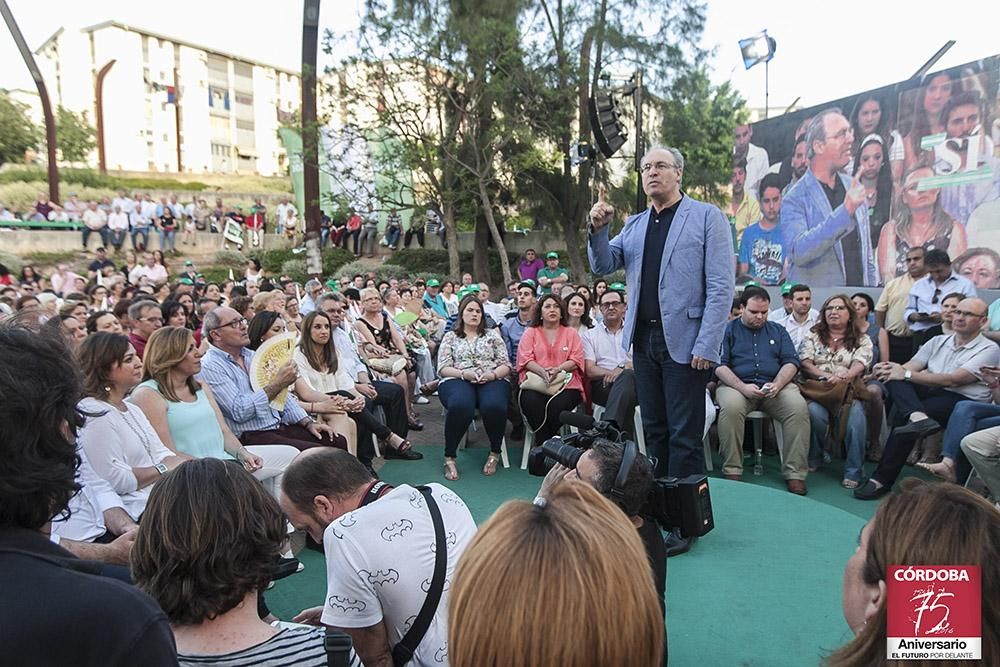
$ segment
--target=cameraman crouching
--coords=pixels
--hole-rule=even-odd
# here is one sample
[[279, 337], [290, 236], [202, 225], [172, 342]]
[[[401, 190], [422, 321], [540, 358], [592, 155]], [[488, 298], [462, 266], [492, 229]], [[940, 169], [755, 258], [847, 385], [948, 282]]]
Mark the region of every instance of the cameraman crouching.
[[580, 456], [575, 469], [571, 469], [557, 462], [546, 475], [535, 499], [536, 504], [543, 504], [548, 493], [563, 479], [578, 479], [589, 484], [618, 505], [636, 528], [644, 544], [652, 571], [661, 607], [665, 614], [665, 591], [667, 558], [664, 542], [655, 520], [643, 514], [643, 509], [651, 495], [654, 483], [652, 464], [646, 456], [636, 456], [626, 479], [620, 500], [613, 497], [612, 490], [624, 456], [625, 446], [605, 439], [597, 439]]

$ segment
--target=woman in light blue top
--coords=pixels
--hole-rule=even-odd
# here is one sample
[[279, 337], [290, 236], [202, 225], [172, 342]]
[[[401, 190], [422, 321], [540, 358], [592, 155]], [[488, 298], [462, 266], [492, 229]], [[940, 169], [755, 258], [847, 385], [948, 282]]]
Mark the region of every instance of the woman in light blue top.
[[298, 452], [295, 448], [284, 445], [265, 445], [244, 447], [229, 429], [224, 420], [208, 385], [198, 382], [194, 376], [200, 371], [202, 355], [195, 344], [192, 332], [182, 327], [167, 326], [158, 330], [149, 338], [143, 360], [143, 381], [135, 390], [129, 400], [141, 409], [167, 448], [197, 458], [236, 459], [276, 496], [285, 469]]

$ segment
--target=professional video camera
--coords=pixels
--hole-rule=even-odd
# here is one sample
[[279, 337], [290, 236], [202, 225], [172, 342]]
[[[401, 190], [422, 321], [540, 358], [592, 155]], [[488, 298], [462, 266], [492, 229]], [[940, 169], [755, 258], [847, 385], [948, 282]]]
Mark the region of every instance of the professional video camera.
[[[575, 469], [583, 453], [598, 441], [606, 441], [624, 447], [625, 451], [616, 484], [624, 485], [636, 456], [642, 456], [634, 442], [608, 422], [594, 420], [588, 416], [565, 411], [560, 414], [561, 423], [579, 428], [577, 433], [561, 437], [554, 437], [531, 449], [528, 456], [528, 471], [533, 476], [545, 476], [557, 462], [571, 469]], [[708, 482], [706, 475], [691, 475], [681, 479], [669, 477], [655, 479], [648, 499], [639, 514], [653, 518], [666, 532], [678, 527], [686, 537], [700, 537], [711, 531], [714, 525]]]

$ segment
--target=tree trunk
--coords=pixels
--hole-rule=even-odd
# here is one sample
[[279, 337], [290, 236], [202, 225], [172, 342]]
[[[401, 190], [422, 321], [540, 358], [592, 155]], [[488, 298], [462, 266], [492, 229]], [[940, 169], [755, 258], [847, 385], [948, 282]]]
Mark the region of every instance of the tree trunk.
[[486, 183], [484, 177], [478, 177], [478, 185], [480, 200], [485, 213], [486, 222], [494, 244], [499, 254], [504, 281], [504, 285], [509, 284], [512, 279], [509, 261], [503, 239], [500, 234], [493, 214], [492, 205], [490, 197], [486, 187]]
[[448, 244], [449, 275], [458, 278], [461, 273], [459, 253], [459, 247], [457, 227], [455, 219], [454, 205], [449, 202], [443, 202], [443, 223], [445, 227]]
[[489, 231], [484, 217], [477, 211], [476, 216], [472, 274], [475, 280], [492, 284], [492, 278], [489, 266], [488, 256], [489, 240]]

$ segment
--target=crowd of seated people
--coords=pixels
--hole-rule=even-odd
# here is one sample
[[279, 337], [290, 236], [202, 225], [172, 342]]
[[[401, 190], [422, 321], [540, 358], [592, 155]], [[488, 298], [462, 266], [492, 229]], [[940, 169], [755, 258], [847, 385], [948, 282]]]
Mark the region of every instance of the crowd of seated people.
[[[482, 474], [496, 475], [505, 439], [520, 440], [528, 429], [538, 444], [560, 433], [562, 410], [603, 410], [603, 418], [631, 432], [636, 406], [631, 357], [621, 338], [626, 299], [621, 283], [571, 286], [552, 260], [551, 293], [544, 294], [531, 277], [512, 282], [501, 302], [490, 301], [488, 288], [469, 280], [454, 293], [435, 281], [349, 277], [304, 285], [270, 278], [254, 263], [238, 283], [207, 284], [188, 263], [180, 277], [161, 285], [142, 275], [132, 284], [127, 266], [104, 279], [101, 265], [87, 279], [62, 266], [48, 280], [30, 266], [0, 289], [7, 327], [51, 342], [79, 376], [71, 482], [84, 489], [56, 508], [51, 540], [108, 577], [135, 581], [156, 600], [170, 618], [181, 660], [208, 654], [252, 655], [264, 646], [293, 645], [309, 656], [319, 650], [321, 635], [308, 630], [282, 631], [261, 622], [255, 601], [287, 549], [288, 527], [273, 510], [296, 460], [317, 461], [334, 450], [356, 462], [359, 487], [377, 484], [376, 442], [384, 458], [419, 460], [407, 432], [421, 426], [416, 410], [435, 392], [445, 407], [444, 478], [458, 480], [457, 449], [474, 419], [481, 420], [490, 445]], [[790, 492], [805, 496], [807, 474], [846, 450], [842, 484], [864, 500], [889, 494], [915, 444], [943, 430], [943, 459], [924, 466], [948, 482], [964, 483], [973, 467], [995, 496], [1000, 492], [1000, 351], [996, 308], [975, 297], [947, 256], [913, 251], [909, 289], [888, 286], [876, 305], [866, 293], [834, 294], [815, 312], [807, 285], [787, 285], [783, 307], [769, 312], [770, 294], [757, 286], [745, 287], [727, 331], [714, 399], [719, 406], [718, 438], [725, 478], [740, 479], [748, 413], [761, 409], [782, 431], [781, 474]], [[168, 581], [157, 574], [164, 565], [202, 557], [182, 547], [194, 539], [232, 549], [233, 572], [216, 572], [232, 592], [201, 607], [185, 602], [193, 591], [217, 590], [220, 582]], [[282, 334], [294, 341], [289, 361], [256, 390], [249, 375], [256, 349]], [[262, 518], [252, 534], [209, 515], [228, 502]], [[321, 502], [298, 517], [332, 517], [322, 523], [337, 530], [346, 505], [330, 490], [330, 510]], [[172, 513], [194, 511], [217, 534], [190, 536], [191, 522], [163, 529]], [[216, 494], [205, 507], [175, 506], [195, 488], [211, 487]], [[480, 638], [456, 664], [475, 664], [485, 652], [503, 649]], [[239, 627], [242, 641], [221, 647], [212, 628]], [[867, 430], [885, 414], [889, 427], [884, 444]], [[868, 477], [864, 473], [865, 451], [879, 463]], [[760, 357], [756, 342], [767, 339], [772, 356]], [[291, 481], [292, 486], [309, 482], [307, 469]], [[663, 645], [655, 631], [640, 641]], [[280, 410], [271, 404], [280, 393], [288, 396]], [[420, 369], [422, 354], [431, 365], [430, 375]], [[357, 656], [376, 655], [362, 642]], [[463, 597], [462, 606], [483, 601]], [[149, 254], [153, 267], [164, 260]]]

